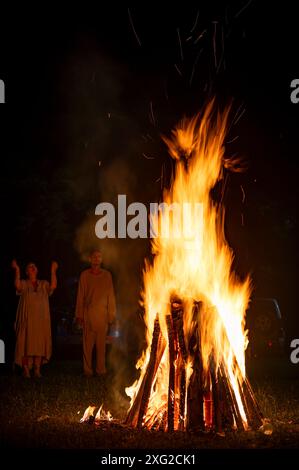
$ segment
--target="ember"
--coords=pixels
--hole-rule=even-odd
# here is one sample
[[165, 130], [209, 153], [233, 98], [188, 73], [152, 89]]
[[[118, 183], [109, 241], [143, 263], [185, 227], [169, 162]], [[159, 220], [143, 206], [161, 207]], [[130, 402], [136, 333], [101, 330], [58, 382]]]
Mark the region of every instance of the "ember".
[[91, 424], [100, 425], [101, 421], [110, 421], [114, 420], [110, 412], [106, 412], [103, 408], [103, 404], [102, 403], [95, 416], [95, 410], [98, 408], [95, 406], [89, 406], [85, 411], [82, 418], [80, 419], [80, 423], [84, 423]]
[[101, 421], [112, 421], [113, 418], [110, 412], [108, 411], [107, 413], [103, 408], [103, 404], [102, 404], [97, 413], [95, 419], [95, 424], [98, 425], [99, 425]]
[[[224, 141], [226, 133], [228, 110], [213, 121], [213, 103], [211, 101], [202, 117], [197, 116], [189, 121], [185, 120], [172, 132], [172, 138], [164, 138], [176, 165], [171, 188], [164, 191], [163, 200], [168, 203], [188, 204], [194, 207], [199, 201], [203, 207], [203, 220], [199, 220], [195, 213], [189, 213], [187, 232], [178, 238], [174, 219], [167, 237], [160, 236], [152, 240], [153, 263], [146, 261], [144, 273], [144, 289], [142, 294], [147, 332], [147, 347], [136, 366], [141, 371], [139, 379], [125, 391], [132, 399], [125, 423], [138, 428], [158, 429], [166, 431], [181, 430], [214, 430], [220, 434], [226, 429], [246, 430], [250, 428], [260, 428], [265, 421], [245, 374], [245, 352], [248, 342], [245, 328], [245, 313], [249, 300], [251, 289], [249, 277], [242, 281], [231, 271], [233, 254], [225, 239], [224, 230], [224, 208], [213, 201], [210, 194], [212, 189], [223, 176], [223, 167], [237, 170], [237, 162], [224, 158]], [[159, 233], [165, 234], [163, 224], [167, 223], [163, 213], [158, 213], [152, 222]]]
[[94, 406], [88, 406], [84, 413], [82, 418], [80, 419], [80, 423], [85, 423], [92, 424], [94, 421], [94, 414], [96, 407]]

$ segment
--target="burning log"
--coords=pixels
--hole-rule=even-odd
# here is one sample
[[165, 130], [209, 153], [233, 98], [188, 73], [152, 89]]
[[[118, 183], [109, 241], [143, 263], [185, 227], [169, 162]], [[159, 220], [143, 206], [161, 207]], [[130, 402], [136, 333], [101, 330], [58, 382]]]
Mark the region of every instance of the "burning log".
[[240, 430], [244, 430], [244, 427], [241, 414], [239, 408], [235, 395], [234, 391], [231, 386], [230, 382], [223, 364], [220, 364], [220, 369], [224, 386], [224, 387], [226, 391], [226, 397], [231, 408], [231, 409], [236, 427]]
[[[169, 316], [171, 322], [174, 350], [174, 355], [175, 361], [179, 356], [182, 356], [180, 344], [179, 337], [182, 337], [183, 333], [183, 329], [182, 318], [183, 311], [181, 302], [179, 300], [171, 301], [171, 315], [166, 316], [166, 323]], [[168, 330], [168, 336], [169, 334], [169, 328]], [[168, 322], [167, 327], [168, 329]]]
[[185, 367], [181, 367], [180, 384], [180, 391], [179, 412], [179, 418], [178, 429], [180, 430], [184, 430], [185, 426], [185, 417], [186, 397], [186, 374]]
[[198, 361], [194, 367], [192, 375], [190, 379], [187, 395], [187, 430], [192, 432], [203, 431], [205, 427], [204, 423], [203, 406], [204, 399], [203, 394], [202, 369]]
[[249, 424], [253, 429], [257, 429], [262, 425], [264, 421], [264, 417], [258, 403], [255, 398], [253, 391], [249, 382], [246, 377], [242, 387], [242, 394], [247, 411], [248, 421], [249, 419]]
[[[254, 395], [254, 393], [247, 377], [246, 376], [240, 387], [241, 389], [241, 395], [243, 406], [246, 411], [246, 415], [248, 419], [248, 423], [251, 428], [257, 429], [263, 424], [264, 420], [264, 416]], [[237, 371], [241, 374], [239, 366], [236, 360], [234, 365]]]
[[185, 428], [185, 419], [186, 397], [186, 366], [188, 357], [184, 338], [183, 315], [183, 307], [181, 301], [177, 299], [173, 299], [171, 303], [171, 312], [174, 342], [176, 378], [175, 383], [175, 397], [178, 397], [178, 404], [175, 400], [175, 421], [177, 424], [177, 429], [182, 430]]
[[218, 377], [219, 381], [218, 384], [219, 386], [220, 404], [222, 419], [224, 428], [233, 428], [235, 422], [234, 418], [233, 407], [226, 379], [222, 375], [220, 368], [218, 372]]
[[194, 302], [193, 309], [193, 333], [191, 334], [188, 348], [190, 355], [193, 360], [193, 372], [191, 376], [187, 394], [187, 430], [194, 432], [205, 430], [204, 413], [204, 395], [203, 372], [201, 353], [200, 340], [198, 332], [198, 325], [201, 302]]
[[[143, 426], [150, 428], [167, 430], [171, 432], [175, 430], [188, 430], [194, 432], [212, 429], [221, 434], [226, 427], [244, 430], [245, 426], [233, 386], [229, 379], [228, 371], [223, 363], [217, 368], [213, 351], [208, 362], [208, 371], [204, 372], [201, 357], [201, 346], [199, 336], [200, 310], [203, 303], [194, 303], [194, 321], [193, 330], [188, 347], [189, 353], [193, 363], [193, 371], [186, 391], [186, 367], [188, 355], [184, 337], [183, 320], [184, 311], [181, 303], [177, 301], [171, 304], [171, 314], [166, 315], [166, 322], [168, 338], [169, 371], [168, 382], [168, 391], [166, 408], [155, 414], [146, 417], [148, 410], [151, 392], [153, 388], [158, 368], [165, 350], [166, 343], [161, 332], [159, 320], [157, 315], [154, 325], [149, 361], [141, 384], [136, 397], [126, 419], [126, 424], [141, 428]], [[249, 425], [255, 428], [261, 427], [263, 420], [263, 416], [254, 397], [253, 392], [247, 379], [241, 385], [236, 379], [235, 384], [239, 389], [240, 397]], [[235, 371], [241, 374], [237, 361], [235, 361], [234, 366]]]
[[171, 315], [167, 315], [166, 319], [168, 335], [169, 364], [169, 373], [168, 396], [168, 427], [167, 425], [168, 432], [174, 431], [174, 410], [175, 388], [175, 363], [174, 365], [175, 358], [174, 335], [173, 325]]
[[147, 408], [152, 384], [165, 348], [165, 343], [162, 338], [160, 328], [159, 320], [157, 315], [154, 325], [153, 335], [149, 362], [141, 384], [133, 404], [128, 414], [125, 423], [131, 425], [141, 427], [143, 423], [143, 421]]
[[210, 360], [210, 374], [211, 378], [212, 392], [214, 411], [214, 419], [216, 432], [221, 433], [222, 433], [222, 418], [220, 400], [220, 393], [218, 377], [218, 372], [216, 375], [216, 367], [215, 362], [213, 357], [211, 357]]
[[157, 350], [160, 333], [160, 326], [158, 316], [155, 321], [154, 327], [153, 338], [149, 363], [147, 368], [146, 375], [139, 412], [137, 424], [137, 427], [142, 427], [143, 420], [146, 412], [149, 400], [150, 394], [151, 389], [156, 368]]

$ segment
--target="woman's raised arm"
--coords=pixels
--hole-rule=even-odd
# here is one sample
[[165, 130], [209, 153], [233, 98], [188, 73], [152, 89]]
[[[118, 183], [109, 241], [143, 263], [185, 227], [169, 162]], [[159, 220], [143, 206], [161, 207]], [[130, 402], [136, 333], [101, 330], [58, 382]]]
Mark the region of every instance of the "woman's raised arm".
[[15, 278], [14, 282], [17, 292], [20, 292], [21, 290], [20, 270], [20, 269], [18, 265], [16, 260], [14, 258], [11, 265], [13, 270], [14, 268], [15, 272]]
[[58, 268], [58, 264], [56, 261], [52, 261], [51, 266], [51, 275], [50, 290], [51, 292], [56, 289], [57, 285], [57, 279], [56, 272]]

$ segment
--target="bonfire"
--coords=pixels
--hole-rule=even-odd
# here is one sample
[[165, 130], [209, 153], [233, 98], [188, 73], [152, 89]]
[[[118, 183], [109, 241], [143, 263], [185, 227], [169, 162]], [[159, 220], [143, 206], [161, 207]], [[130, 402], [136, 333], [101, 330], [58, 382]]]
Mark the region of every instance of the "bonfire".
[[225, 158], [224, 148], [229, 110], [215, 115], [213, 101], [206, 108], [204, 113], [189, 120], [185, 119], [173, 130], [170, 138], [163, 137], [175, 165], [170, 188], [165, 188], [163, 194], [163, 209], [152, 215], [151, 225], [155, 229], [151, 242], [153, 261], [146, 260], [143, 278], [142, 302], [145, 314], [147, 347], [135, 366], [140, 370], [139, 380], [125, 390], [131, 401], [125, 424], [135, 427], [168, 431], [200, 431], [213, 430], [221, 434], [227, 429], [249, 430], [263, 426], [264, 419], [246, 375], [245, 352], [248, 342], [245, 326], [245, 314], [251, 295], [251, 281], [249, 276], [242, 280], [232, 271], [233, 253], [226, 240], [224, 230], [224, 206], [211, 198], [211, 191], [223, 177], [225, 171], [237, 169], [238, 162]]

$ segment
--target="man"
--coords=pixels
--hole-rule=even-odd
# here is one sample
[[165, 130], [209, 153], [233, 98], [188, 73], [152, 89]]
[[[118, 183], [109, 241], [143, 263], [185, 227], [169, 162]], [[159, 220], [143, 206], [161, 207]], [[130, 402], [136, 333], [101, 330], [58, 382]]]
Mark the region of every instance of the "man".
[[92, 353], [95, 346], [96, 348], [96, 374], [100, 376], [106, 372], [105, 363], [105, 357], [106, 337], [108, 329], [108, 325], [114, 322], [116, 313], [116, 307], [112, 277], [110, 272], [101, 268], [102, 256], [100, 250], [94, 250], [90, 256], [91, 267], [83, 271], [80, 276], [77, 296], [76, 313], [76, 322], [83, 327], [83, 369], [86, 376], [93, 376], [92, 359]]

